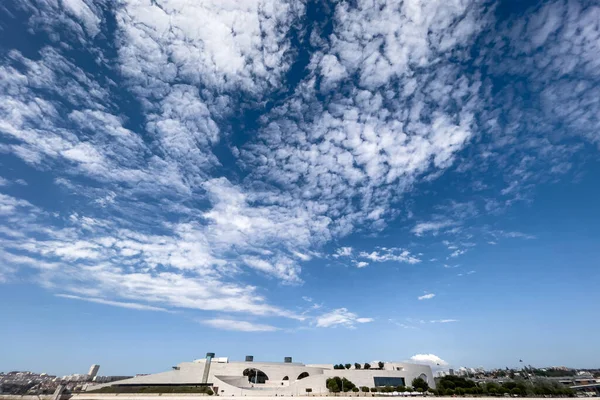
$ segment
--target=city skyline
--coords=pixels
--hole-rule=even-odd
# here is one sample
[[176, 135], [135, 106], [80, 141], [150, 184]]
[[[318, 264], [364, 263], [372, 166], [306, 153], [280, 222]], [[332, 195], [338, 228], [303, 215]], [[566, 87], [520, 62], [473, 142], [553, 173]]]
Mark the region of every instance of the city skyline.
[[547, 1], [421, 0], [392, 1], [182, 0], [69, 1], [7, 0], [0, 10], [0, 370], [73, 371], [97, 363], [114, 375], [160, 371], [207, 349], [240, 359], [247, 353], [276, 361], [286, 354], [305, 362], [379, 359], [393, 361], [417, 359], [445, 366], [481, 365], [499, 368], [518, 366], [518, 359], [535, 366], [564, 365], [593, 369], [600, 355], [596, 337], [600, 248], [600, 57], [600, 7], [586, 0]]

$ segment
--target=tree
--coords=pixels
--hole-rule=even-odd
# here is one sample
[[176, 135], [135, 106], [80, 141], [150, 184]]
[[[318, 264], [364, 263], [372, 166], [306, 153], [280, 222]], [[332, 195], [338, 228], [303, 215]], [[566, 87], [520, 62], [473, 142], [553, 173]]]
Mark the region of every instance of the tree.
[[367, 393], [365, 392], [369, 392], [369, 388], [366, 386], [362, 386], [361, 389], [361, 391]]
[[414, 391], [413, 387], [409, 386], [407, 388], [406, 386], [406, 391], [408, 392], [412, 392]]
[[354, 363], [355, 369], [361, 369], [361, 365], [359, 363], [355, 363], [355, 365]]
[[326, 380], [326, 387], [332, 392], [336, 393], [342, 391], [347, 392], [354, 389], [356, 387], [355, 384], [345, 378], [341, 378], [337, 376]]
[[346, 363], [348, 364], [345, 364], [345, 368], [348, 369], [350, 369], [352, 365], [350, 363]]
[[330, 378], [326, 380], [326, 385], [327, 389], [331, 392], [336, 393], [340, 391], [340, 387], [338, 386], [337, 381], [335, 378]]
[[378, 388], [374, 387], [373, 387], [369, 390], [374, 393], [378, 392]]
[[384, 363], [381, 361], [379, 361], [378, 364], [379, 369], [383, 369], [384, 367]]
[[429, 390], [429, 386], [427, 382], [423, 379], [419, 377], [418, 377], [414, 379], [413, 378], [412, 385], [418, 392], [420, 388], [421, 390], [419, 391], [427, 391], [428, 388]]
[[359, 388], [357, 387], [353, 387], [352, 390], [354, 392], [359, 392]]
[[406, 387], [401, 385], [396, 387], [396, 391], [401, 392], [401, 393], [406, 391]]
[[365, 363], [364, 365], [364, 369], [370, 369], [371, 367], [372, 366], [368, 363]]

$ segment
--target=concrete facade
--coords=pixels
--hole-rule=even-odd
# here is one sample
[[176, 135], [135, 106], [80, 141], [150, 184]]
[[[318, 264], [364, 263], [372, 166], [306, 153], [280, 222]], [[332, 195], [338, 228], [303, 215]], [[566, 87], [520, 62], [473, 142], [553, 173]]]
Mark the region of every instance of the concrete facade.
[[[306, 395], [309, 388], [312, 395], [327, 394], [326, 379], [337, 376], [344, 377], [359, 387], [364, 386], [370, 388], [378, 386], [376, 382], [385, 381], [385, 378], [403, 378], [406, 386], [410, 386], [413, 378], [422, 377], [432, 387], [436, 387], [431, 368], [425, 365], [386, 362], [383, 369], [334, 369], [332, 364], [307, 364], [288, 362], [262, 362], [258, 361], [244, 362], [230, 361], [226, 358], [213, 358], [209, 364], [206, 359], [180, 363], [170, 371], [150, 375], [140, 376], [129, 379], [91, 387], [87, 390], [92, 390], [107, 386], [120, 386], [201, 385], [205, 372], [209, 373], [207, 383], [220, 396], [299, 396]], [[378, 363], [374, 362], [371, 366], [376, 367]]]

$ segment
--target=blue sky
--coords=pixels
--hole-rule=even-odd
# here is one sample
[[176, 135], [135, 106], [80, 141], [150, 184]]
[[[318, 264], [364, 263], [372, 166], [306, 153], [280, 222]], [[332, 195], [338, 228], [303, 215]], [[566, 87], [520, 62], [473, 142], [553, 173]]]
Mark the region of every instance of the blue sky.
[[0, 5], [0, 254], [0, 370], [25, 369], [60, 374], [83, 372], [93, 363], [102, 364], [102, 374], [128, 374], [163, 371], [178, 362], [201, 357], [208, 351], [238, 359], [249, 353], [264, 361], [293, 356], [297, 361], [334, 363], [379, 360], [412, 360], [450, 366], [514, 367], [520, 359], [537, 366], [597, 367], [598, 295], [600, 138], [600, 7], [585, 1], [491, 2], [462, 0], [325, 2], [159, 0], [155, 1], [21, 0]]

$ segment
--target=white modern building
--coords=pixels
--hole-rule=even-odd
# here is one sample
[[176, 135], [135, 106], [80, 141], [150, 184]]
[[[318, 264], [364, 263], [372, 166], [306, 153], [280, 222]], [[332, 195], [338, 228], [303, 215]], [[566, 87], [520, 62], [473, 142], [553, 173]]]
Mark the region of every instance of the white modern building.
[[436, 387], [430, 366], [407, 363], [386, 362], [380, 370], [377, 362], [373, 362], [371, 369], [357, 369], [353, 366], [349, 369], [335, 369], [332, 364], [305, 364], [294, 362], [287, 356], [283, 362], [255, 362], [252, 356], [247, 356], [245, 361], [231, 361], [226, 357], [215, 358], [213, 353], [208, 353], [206, 358], [178, 364], [169, 371], [155, 374], [141, 376], [91, 387], [87, 391], [93, 391], [110, 385], [115, 389], [121, 388], [129, 392], [135, 387], [160, 386], [210, 386], [218, 396], [296, 396], [310, 394], [315, 395], [328, 393], [325, 380], [332, 377], [346, 378], [358, 387], [410, 386], [413, 380], [418, 377], [423, 379], [432, 387]]

